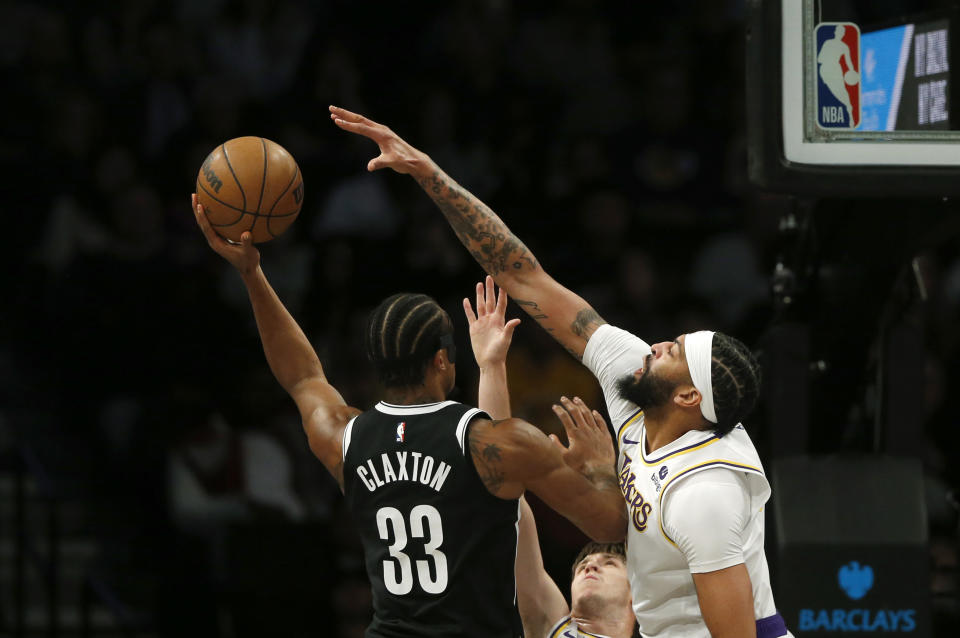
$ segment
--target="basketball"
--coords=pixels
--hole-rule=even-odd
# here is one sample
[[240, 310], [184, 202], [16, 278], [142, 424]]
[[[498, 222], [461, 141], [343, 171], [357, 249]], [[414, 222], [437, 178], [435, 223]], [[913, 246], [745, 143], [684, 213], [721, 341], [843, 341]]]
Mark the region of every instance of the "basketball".
[[266, 242], [282, 234], [295, 220], [301, 208], [304, 194], [303, 180], [298, 166], [292, 155], [277, 143], [261, 137], [247, 136], [232, 139], [215, 148], [204, 161], [199, 172], [196, 185], [197, 196], [211, 225], [218, 234], [231, 241], [239, 242], [243, 231], [251, 231], [254, 243]]
[[844, 75], [844, 82], [849, 85], [855, 85], [859, 80], [859, 75], [856, 71], [852, 70], [848, 70]]

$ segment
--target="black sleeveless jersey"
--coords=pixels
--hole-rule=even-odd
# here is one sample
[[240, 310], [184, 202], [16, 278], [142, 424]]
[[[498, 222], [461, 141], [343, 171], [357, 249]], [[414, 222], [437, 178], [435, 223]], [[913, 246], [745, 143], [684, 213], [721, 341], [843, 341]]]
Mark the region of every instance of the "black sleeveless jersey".
[[516, 604], [515, 564], [519, 513], [519, 501], [498, 499], [489, 493], [476, 473], [468, 445], [467, 430], [472, 419], [488, 416], [479, 410], [453, 401], [432, 404], [403, 406], [381, 403], [349, 422], [343, 434], [345, 498], [363, 542], [366, 566], [373, 593], [374, 618], [365, 635], [369, 637], [446, 636], [511, 637], [523, 635]]

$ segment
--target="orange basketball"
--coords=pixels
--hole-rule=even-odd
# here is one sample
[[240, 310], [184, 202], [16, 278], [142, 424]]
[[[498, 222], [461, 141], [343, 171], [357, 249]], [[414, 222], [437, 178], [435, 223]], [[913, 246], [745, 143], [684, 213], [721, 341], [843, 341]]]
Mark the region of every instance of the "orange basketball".
[[222, 236], [238, 243], [244, 231], [251, 231], [255, 243], [265, 242], [282, 234], [296, 218], [301, 208], [304, 192], [302, 176], [294, 157], [278, 144], [262, 137], [247, 136], [232, 139], [215, 148], [204, 161], [199, 172], [196, 185], [198, 200], [213, 228]]

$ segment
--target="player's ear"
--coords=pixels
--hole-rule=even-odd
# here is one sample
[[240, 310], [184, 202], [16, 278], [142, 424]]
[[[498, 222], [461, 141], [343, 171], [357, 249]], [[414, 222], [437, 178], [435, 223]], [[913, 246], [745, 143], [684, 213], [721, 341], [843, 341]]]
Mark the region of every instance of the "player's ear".
[[677, 389], [674, 395], [673, 400], [676, 405], [687, 408], [692, 407], [696, 407], [700, 404], [702, 397], [699, 391], [692, 385], [680, 385]]
[[439, 370], [445, 370], [450, 364], [449, 360], [448, 360], [445, 348], [441, 348], [435, 352], [432, 361], [433, 367]]

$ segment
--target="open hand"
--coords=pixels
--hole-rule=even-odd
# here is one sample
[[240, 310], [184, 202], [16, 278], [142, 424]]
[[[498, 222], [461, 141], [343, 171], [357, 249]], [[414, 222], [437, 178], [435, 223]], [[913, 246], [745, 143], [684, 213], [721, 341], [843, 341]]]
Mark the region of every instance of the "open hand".
[[475, 314], [468, 298], [463, 298], [463, 305], [469, 327], [469, 331], [474, 355], [478, 365], [481, 369], [494, 365], [505, 363], [506, 357], [512, 338], [514, 330], [521, 320], [517, 318], [505, 322], [505, 312], [507, 304], [507, 296], [501, 288], [495, 298], [493, 278], [488, 275], [484, 282], [478, 282], [476, 286], [476, 303], [477, 309]]
[[598, 411], [589, 409], [583, 401], [577, 398], [571, 401], [566, 397], [561, 397], [561, 405], [554, 405], [553, 410], [560, 420], [566, 432], [569, 445], [565, 448], [555, 435], [550, 435], [551, 440], [561, 449], [561, 454], [565, 463], [591, 480], [609, 479], [615, 468], [615, 454], [612, 439], [603, 418]]
[[353, 112], [331, 105], [329, 109], [331, 117], [335, 124], [342, 129], [368, 138], [377, 143], [381, 154], [368, 162], [368, 172], [386, 168], [391, 168], [399, 173], [417, 175], [429, 167], [430, 161], [428, 156], [406, 142], [389, 128]]
[[203, 233], [209, 246], [244, 275], [251, 273], [259, 266], [260, 256], [259, 251], [253, 246], [252, 235], [249, 231], [242, 233], [240, 244], [228, 242], [214, 230], [204, 212], [202, 204], [198, 203], [195, 192], [191, 197], [193, 211], [197, 222]]

